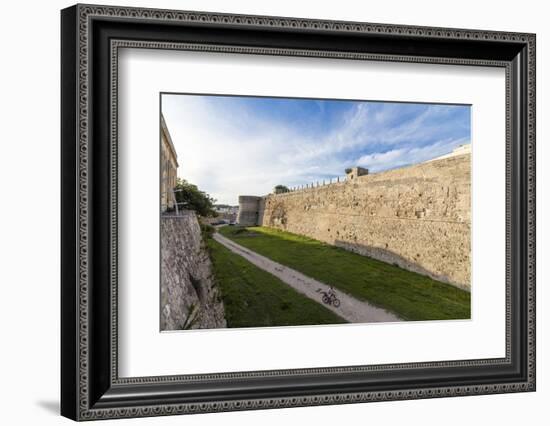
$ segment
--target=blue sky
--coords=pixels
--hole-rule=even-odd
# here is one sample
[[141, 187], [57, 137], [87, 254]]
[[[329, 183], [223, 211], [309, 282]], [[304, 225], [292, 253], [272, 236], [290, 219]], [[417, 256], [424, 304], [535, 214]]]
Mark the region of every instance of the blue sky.
[[162, 99], [162, 110], [178, 154], [179, 176], [195, 184], [222, 203], [237, 204], [238, 195], [263, 195], [269, 193], [275, 185], [282, 184], [290, 187], [343, 176], [345, 167], [362, 166], [376, 172], [422, 162], [450, 152], [461, 144], [470, 143], [470, 106], [452, 105], [276, 98], [175, 95], [163, 94]]

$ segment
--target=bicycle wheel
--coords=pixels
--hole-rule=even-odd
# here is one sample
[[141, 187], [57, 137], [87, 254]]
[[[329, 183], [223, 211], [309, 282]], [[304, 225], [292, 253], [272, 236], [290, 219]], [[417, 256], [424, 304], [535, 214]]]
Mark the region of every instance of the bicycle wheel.
[[332, 301], [332, 303], [336, 308], [340, 306], [340, 300], [336, 298], [335, 297]]

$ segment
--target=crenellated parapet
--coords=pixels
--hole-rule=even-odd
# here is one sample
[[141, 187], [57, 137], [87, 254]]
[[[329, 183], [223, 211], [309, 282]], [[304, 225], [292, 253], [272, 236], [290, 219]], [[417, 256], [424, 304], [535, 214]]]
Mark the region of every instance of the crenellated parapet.
[[239, 199], [240, 208], [239, 213], [243, 224], [267, 226], [306, 236], [419, 273], [466, 289], [470, 289], [471, 257], [471, 154], [467, 152], [397, 169], [371, 174], [365, 169], [352, 169], [346, 178], [291, 190], [285, 193], [268, 195], [264, 197], [243, 197]]

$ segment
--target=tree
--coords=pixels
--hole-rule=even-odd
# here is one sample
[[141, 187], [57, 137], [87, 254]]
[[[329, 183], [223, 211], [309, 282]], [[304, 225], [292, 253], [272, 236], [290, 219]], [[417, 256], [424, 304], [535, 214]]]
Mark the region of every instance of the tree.
[[178, 178], [176, 186], [174, 189], [177, 203], [179, 208], [192, 210], [201, 216], [208, 216], [215, 217], [217, 214], [213, 207], [216, 200], [211, 197], [206, 192], [200, 191], [196, 185], [190, 183], [183, 179]]
[[274, 188], [273, 192], [276, 194], [284, 193], [289, 192], [289, 188], [284, 185], [276, 185]]

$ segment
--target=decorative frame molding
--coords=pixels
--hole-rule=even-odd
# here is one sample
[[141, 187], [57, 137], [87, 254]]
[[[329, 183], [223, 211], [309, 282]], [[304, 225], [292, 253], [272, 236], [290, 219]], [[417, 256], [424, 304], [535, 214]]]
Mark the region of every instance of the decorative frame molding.
[[[240, 15], [81, 5], [62, 10], [62, 408], [62, 414], [76, 420], [160, 415], [454, 396], [535, 390], [535, 38], [533, 34]], [[195, 375], [125, 378], [118, 378], [117, 357], [117, 125], [118, 49], [123, 47], [186, 50], [281, 56], [306, 56], [345, 59], [504, 67], [506, 72], [506, 358], [457, 361]], [[214, 27], [232, 36], [228, 44], [214, 43], [206, 32]], [[425, 371], [431, 385], [417, 386], [407, 376]], [[330, 41], [325, 49], [301, 37], [311, 33]], [[269, 47], [252, 44], [248, 33], [265, 34]], [[232, 393], [223, 388], [236, 378], [243, 383], [242, 389]], [[400, 49], [412, 47], [415, 54], [404, 54]], [[313, 383], [304, 390], [300, 383], [305, 379]], [[357, 50], [357, 41], [366, 41], [366, 47]], [[179, 36], [174, 35], [173, 27], [182, 30]], [[458, 378], [470, 384], [457, 385]]]

